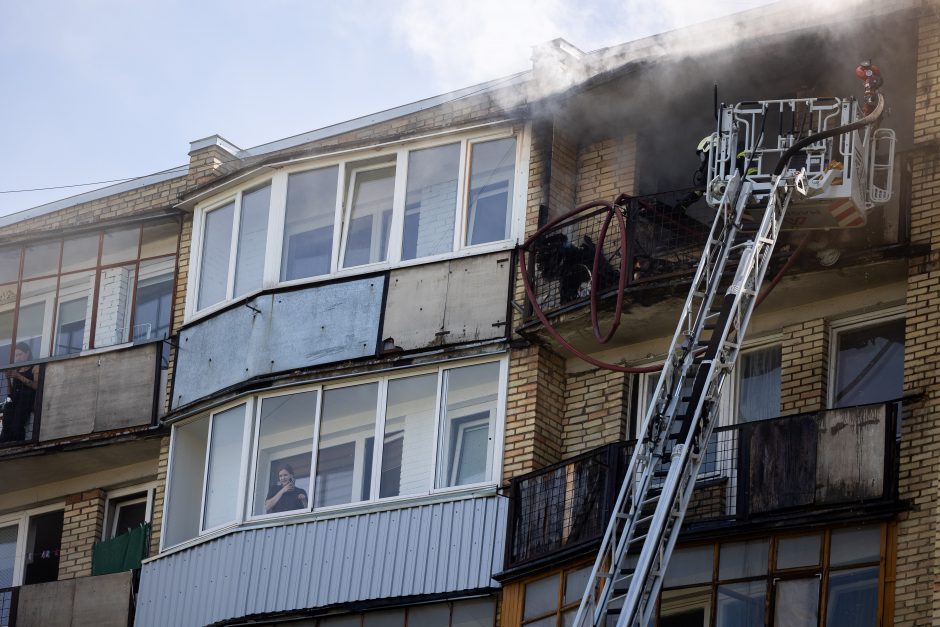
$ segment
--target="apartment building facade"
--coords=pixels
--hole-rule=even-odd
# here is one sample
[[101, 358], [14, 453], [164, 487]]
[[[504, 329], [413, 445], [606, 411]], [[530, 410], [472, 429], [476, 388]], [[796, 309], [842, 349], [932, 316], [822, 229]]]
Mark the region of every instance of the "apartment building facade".
[[[0, 328], [10, 356], [2, 365], [39, 381], [22, 438], [0, 448], [0, 473], [18, 478], [0, 491], [0, 624], [95, 624], [178, 625], [569, 625], [577, 608], [629, 454], [708, 226], [694, 148], [714, 127], [713, 82], [724, 102], [859, 94], [854, 65], [870, 56], [884, 71], [890, 114], [882, 124], [897, 131], [893, 198], [856, 229], [790, 229], [780, 241], [774, 286], [758, 309], [733, 378], [725, 387], [719, 421], [657, 611], [658, 625], [933, 624], [936, 478], [933, 460], [934, 219], [935, 80], [940, 21], [932, 4], [914, 3], [801, 20], [787, 7], [760, 14], [765, 27], [731, 47], [713, 46], [691, 55], [688, 30], [587, 55], [556, 41], [530, 72], [244, 151], [217, 135], [192, 143], [187, 172], [63, 205], [3, 226]], [[620, 329], [599, 346], [592, 330], [589, 280], [596, 273], [600, 335], [612, 324], [619, 280], [616, 226], [603, 246], [606, 266], [590, 266], [605, 215], [585, 213], [546, 235], [520, 270], [517, 246], [548, 220], [579, 204], [630, 195], [625, 203], [630, 258]], [[115, 535], [148, 522], [147, 556], [114, 574], [91, 576]], [[572, 355], [534, 314], [535, 303], [561, 337], [591, 359], [637, 369], [627, 374], [595, 366]], [[581, 77], [558, 88], [557, 63]], [[707, 26], [723, 33], [744, 23], [735, 18]], [[522, 290], [522, 271], [533, 281], [534, 300]]]

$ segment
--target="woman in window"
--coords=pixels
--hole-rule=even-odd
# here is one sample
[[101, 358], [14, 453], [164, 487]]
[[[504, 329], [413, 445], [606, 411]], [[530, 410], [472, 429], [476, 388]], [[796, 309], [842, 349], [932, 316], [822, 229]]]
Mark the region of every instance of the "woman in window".
[[307, 495], [304, 490], [295, 486], [294, 472], [292, 466], [285, 464], [278, 469], [278, 482], [270, 488], [265, 504], [265, 513], [284, 512], [307, 508]]
[[[33, 409], [38, 382], [38, 366], [33, 365], [7, 371], [7, 378], [9, 398], [3, 405], [3, 427], [0, 433], [0, 442], [8, 442], [21, 441], [25, 439], [25, 425]], [[33, 357], [28, 343], [21, 342], [16, 345], [14, 355], [14, 362], [30, 361]]]

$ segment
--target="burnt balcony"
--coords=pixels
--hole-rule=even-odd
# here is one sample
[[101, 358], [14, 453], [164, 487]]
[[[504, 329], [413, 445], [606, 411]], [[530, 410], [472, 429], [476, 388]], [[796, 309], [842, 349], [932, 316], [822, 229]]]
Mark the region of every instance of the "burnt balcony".
[[[0, 370], [0, 402], [10, 399], [3, 403], [3, 429], [7, 431], [0, 447], [8, 448], [151, 426], [155, 424], [165, 383], [162, 367], [162, 342], [149, 342], [115, 350], [76, 356], [44, 362], [12, 365]], [[35, 381], [35, 389], [23, 383], [24, 379]]]
[[[684, 532], [705, 533], [730, 526], [767, 524], [826, 513], [856, 515], [860, 508], [874, 511], [892, 507], [897, 501], [896, 438], [899, 408], [895, 402], [793, 415], [715, 428], [684, 523]], [[554, 560], [590, 551], [603, 536], [635, 442], [619, 442], [601, 447], [529, 474], [513, 478], [510, 486], [511, 504], [507, 529], [506, 572], [538, 563], [547, 558]], [[664, 464], [655, 475], [660, 482], [668, 467]]]

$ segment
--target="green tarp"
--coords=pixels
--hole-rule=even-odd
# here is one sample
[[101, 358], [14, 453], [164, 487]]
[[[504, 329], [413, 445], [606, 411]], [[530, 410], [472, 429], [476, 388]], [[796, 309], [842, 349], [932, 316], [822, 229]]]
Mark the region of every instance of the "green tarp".
[[146, 523], [128, 532], [94, 545], [92, 555], [92, 575], [100, 575], [120, 572], [140, 568], [142, 559], [146, 556], [150, 534], [150, 524]]

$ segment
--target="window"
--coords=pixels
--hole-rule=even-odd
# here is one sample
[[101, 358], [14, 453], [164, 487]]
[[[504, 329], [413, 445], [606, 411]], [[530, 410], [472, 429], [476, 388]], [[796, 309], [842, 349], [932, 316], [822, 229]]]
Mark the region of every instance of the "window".
[[781, 345], [765, 347], [741, 352], [736, 366], [738, 401], [736, 410], [738, 422], [747, 422], [777, 417], [780, 413], [781, 367]]
[[834, 370], [831, 383], [831, 404], [834, 408], [883, 402], [900, 398], [903, 394], [903, 375], [905, 322], [902, 317], [860, 327], [836, 329], [834, 341]]
[[[365, 381], [315, 386], [303, 390], [270, 394], [173, 427], [163, 547], [175, 545], [214, 529], [249, 518], [275, 516], [391, 498], [431, 494], [434, 490], [493, 483], [498, 477], [500, 447], [496, 444], [502, 418], [506, 363], [502, 360], [462, 365], [447, 365]], [[253, 430], [245, 426], [246, 407], [258, 407], [255, 415]], [[245, 442], [245, 433], [255, 433], [252, 442]]]
[[[524, 596], [522, 621], [523, 625], [535, 627], [548, 626], [553, 627], [557, 624], [568, 625], [572, 623], [591, 573], [593, 564], [588, 564], [561, 571], [525, 584], [523, 592]], [[558, 622], [560, 616], [562, 623]]]
[[10, 364], [15, 344], [26, 343], [32, 359], [66, 355], [132, 341], [165, 337], [169, 331], [173, 281], [176, 265], [176, 252], [180, 226], [177, 221], [158, 220], [140, 225], [110, 229], [21, 247], [11, 247], [0, 250], [0, 358], [0, 365]]
[[378, 149], [378, 155], [329, 163], [305, 171], [295, 164], [258, 185], [198, 207], [187, 311], [189, 318], [226, 302], [281, 283], [323, 278], [338, 272], [359, 272], [371, 267], [384, 267], [427, 259], [436, 259], [476, 246], [482, 251], [506, 247], [513, 235], [514, 206], [520, 205], [519, 168], [520, 135], [498, 130], [488, 137], [467, 137], [436, 144], [426, 142], [410, 146]]
[[391, 609], [375, 610], [363, 613], [343, 614], [328, 616], [304, 622], [308, 627], [399, 627], [421, 625], [428, 627], [491, 627], [495, 625], [496, 604], [494, 599], [490, 597], [425, 604]]
[[131, 531], [150, 521], [151, 507], [153, 490], [152, 486], [140, 486], [119, 490], [108, 494], [105, 517], [102, 533], [102, 539], [107, 540]]

